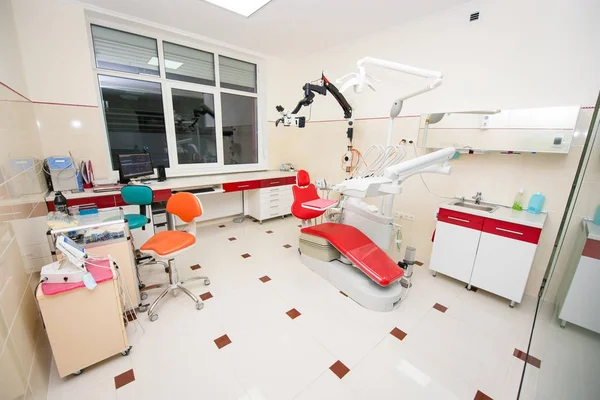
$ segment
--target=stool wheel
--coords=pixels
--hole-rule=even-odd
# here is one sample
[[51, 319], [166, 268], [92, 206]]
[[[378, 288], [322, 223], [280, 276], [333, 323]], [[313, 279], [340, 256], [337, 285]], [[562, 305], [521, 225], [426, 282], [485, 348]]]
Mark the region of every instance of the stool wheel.
[[148, 298], [148, 294], [144, 292], [140, 293], [140, 296], [141, 300], [146, 300]]
[[204, 304], [202, 303], [196, 303], [196, 309], [198, 310], [202, 310], [204, 308]]
[[210, 280], [209, 279], [205, 279], [204, 282], [204, 283], [206, 286], [210, 285]]
[[128, 356], [130, 353], [130, 351], [132, 347], [131, 346], [129, 347], [123, 351], [121, 353], [122, 356]]
[[145, 305], [140, 305], [138, 308], [139, 312], [143, 312], [142, 313], [147, 311], [148, 310], [148, 306], [147, 304]]
[[157, 320], [158, 318], [158, 314], [153, 314], [151, 315], [150, 316], [150, 321], [153, 322]]
[[81, 368], [80, 370], [74, 371], [72, 374], [76, 376], [78, 376], [82, 374], [83, 370]]

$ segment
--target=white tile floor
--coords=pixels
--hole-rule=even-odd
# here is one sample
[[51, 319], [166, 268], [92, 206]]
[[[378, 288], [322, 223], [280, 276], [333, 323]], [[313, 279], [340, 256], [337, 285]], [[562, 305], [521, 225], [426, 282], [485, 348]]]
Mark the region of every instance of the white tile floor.
[[[139, 314], [141, 327], [129, 323], [128, 330], [132, 351], [129, 357], [117, 356], [86, 369], [82, 375], [61, 380], [54, 369], [51, 374], [48, 399], [172, 399], [185, 398], [254, 400], [379, 399], [474, 399], [479, 390], [494, 399], [515, 399], [523, 363], [513, 355], [514, 348], [525, 349], [535, 300], [529, 297], [514, 309], [508, 308], [508, 301], [481, 291], [467, 291], [462, 284], [443, 276], [433, 277], [425, 267], [416, 267], [410, 296], [392, 313], [376, 313], [362, 308], [303, 265], [297, 251], [299, 229], [295, 220], [290, 217], [258, 224], [247, 220], [242, 224], [227, 222], [223, 228], [213, 225], [198, 229], [198, 241], [195, 248], [177, 259], [180, 276], [209, 275], [212, 284], [206, 288], [200, 280], [187, 285], [197, 296], [209, 291], [213, 297], [205, 301], [204, 310], [197, 311], [190, 299], [182, 294], [167, 297], [157, 310], [160, 319], [151, 323], [145, 314]], [[144, 282], [149, 283], [167, 279], [162, 268], [155, 266], [142, 271]], [[130, 369], [134, 370], [135, 380], [115, 390], [114, 377]], [[341, 380], [329, 368], [338, 360], [351, 369]], [[232, 343], [219, 349], [213, 341], [225, 334]], [[408, 334], [402, 341], [389, 334], [394, 327]], [[294, 308], [302, 314], [293, 320], [285, 313]], [[444, 313], [432, 308], [437, 302], [449, 308]], [[188, 266], [199, 264], [201, 268], [192, 272]], [[151, 291], [149, 302], [160, 292]], [[272, 278], [265, 283], [258, 279], [264, 276]], [[241, 258], [245, 252], [252, 257]]]

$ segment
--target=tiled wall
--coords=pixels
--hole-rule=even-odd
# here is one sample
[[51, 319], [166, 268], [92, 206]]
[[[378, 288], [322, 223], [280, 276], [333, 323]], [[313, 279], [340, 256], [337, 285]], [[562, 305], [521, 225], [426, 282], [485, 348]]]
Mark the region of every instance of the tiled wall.
[[[47, 211], [43, 199], [45, 190], [40, 181], [42, 169], [40, 159], [42, 152], [35, 118], [34, 105], [14, 97], [13, 93], [2, 87], [0, 91], [0, 140], [2, 147], [0, 154], [0, 359], [0, 399], [28, 398], [45, 399], [51, 360], [51, 350], [41, 322], [34, 294], [34, 290], [39, 279], [39, 267], [49, 261], [44, 225], [44, 219]], [[35, 159], [29, 168], [24, 170], [14, 167], [14, 159]]]
[[[433, 194], [429, 193], [417, 175], [409, 179], [403, 185], [403, 193], [395, 197], [394, 210], [415, 215], [416, 221], [397, 220], [403, 227], [403, 248], [393, 256], [400, 259], [406, 245], [417, 247], [417, 259], [428, 264], [432, 246], [431, 238], [435, 225], [435, 217], [439, 204], [448, 200], [435, 195], [451, 197], [458, 196], [470, 197], [477, 192], [482, 192], [484, 200], [511, 204], [520, 187], [525, 189], [525, 204], [533, 193], [541, 191], [546, 197], [544, 209], [548, 211], [548, 218], [544, 229], [526, 290], [528, 295], [536, 295], [547, 265], [583, 147], [593, 110], [583, 109], [580, 114], [572, 147], [568, 155], [550, 154], [503, 155], [498, 153], [479, 155], [461, 155], [459, 159], [451, 161], [453, 168], [451, 176], [427, 174], [422, 176]], [[300, 129], [269, 126], [270, 166], [275, 167], [284, 162], [291, 162], [298, 168], [308, 169], [312, 179], [325, 178], [331, 183], [341, 182], [346, 176], [341, 167], [341, 158], [346, 150], [346, 122], [317, 122], [307, 124], [306, 128]], [[364, 153], [370, 145], [386, 143], [387, 119], [355, 121], [355, 147]], [[419, 117], [395, 119], [393, 143], [397, 143], [403, 138], [417, 142]], [[598, 174], [590, 175], [591, 181], [585, 190], [600, 193]], [[591, 216], [591, 210], [597, 203], [591, 196], [582, 215]], [[407, 159], [413, 158], [415, 154], [413, 149], [409, 144]], [[546, 299], [553, 302], [556, 291]], [[424, 149], [416, 149], [419, 155], [424, 154]], [[596, 152], [596, 163], [600, 162]], [[600, 170], [598, 165], [590, 167]]]

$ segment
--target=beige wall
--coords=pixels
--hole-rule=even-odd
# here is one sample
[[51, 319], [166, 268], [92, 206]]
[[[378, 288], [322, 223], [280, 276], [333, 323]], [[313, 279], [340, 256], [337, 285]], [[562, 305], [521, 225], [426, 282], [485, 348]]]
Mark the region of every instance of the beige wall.
[[[442, 71], [445, 76], [443, 85], [434, 91], [405, 102], [401, 117], [395, 120], [393, 143], [398, 143], [402, 138], [416, 140], [419, 118], [409, 116], [434, 111], [579, 105], [586, 106], [594, 104], [600, 82], [600, 56], [590, 51], [600, 30], [593, 17], [600, 12], [600, 3], [584, 0], [565, 2], [554, 0], [548, 2], [508, 0], [504, 2], [475, 1], [432, 16], [312, 55], [305, 56], [291, 63], [276, 99], [270, 106], [281, 104], [290, 110], [302, 96], [301, 85], [317, 78], [323, 69], [331, 80], [354, 71], [355, 61], [367, 55]], [[526, 290], [527, 294], [536, 295], [547, 265], [585, 139], [592, 111], [584, 108], [580, 115], [572, 148], [568, 155], [542, 154], [503, 155], [498, 153], [464, 156], [452, 161], [452, 176], [423, 175], [431, 191], [442, 196], [471, 196], [480, 190], [486, 200], [511, 204], [518, 189], [525, 188], [525, 203], [531, 194], [540, 191], [545, 194], [548, 217]], [[274, 166], [286, 161], [308, 170], [313, 178], [326, 178], [335, 184], [345, 177], [339, 163], [346, 147], [346, 122], [325, 122], [342, 119], [342, 113], [333, 98], [316, 96], [312, 109], [312, 118], [305, 129], [274, 127], [273, 122], [269, 129], [270, 163]], [[355, 147], [364, 152], [371, 144], [385, 144], [387, 125], [385, 117], [394, 99], [424, 85], [421, 79], [372, 67], [368, 72], [385, 81], [377, 84], [377, 92], [367, 91], [360, 96], [350, 91], [345, 94], [355, 109]], [[394, 210], [416, 215], [416, 221], [397, 220], [403, 225], [404, 245], [416, 246], [419, 260], [427, 263], [431, 252], [431, 240], [438, 204], [446, 200], [429, 193], [418, 176], [404, 183], [404, 193], [395, 199]], [[468, 17], [472, 11], [481, 11], [480, 21], [469, 23]], [[409, 159], [414, 156], [413, 148], [408, 147]], [[310, 111], [305, 108], [300, 114], [308, 117]], [[600, 190], [597, 183], [586, 190]], [[270, 109], [272, 122], [277, 113]], [[544, 9], [544, 18], [539, 18], [540, 9]]]
[[[50, 347], [42, 325], [33, 293], [39, 278], [34, 263], [23, 254], [32, 249], [25, 244], [45, 240], [44, 230], [34, 229], [35, 221], [45, 217], [46, 210], [39, 182], [41, 170], [39, 160], [30, 170], [14, 171], [10, 164], [10, 159], [23, 157], [39, 159], [42, 155], [42, 149], [37, 130], [34, 105], [15, 93], [2, 86], [0, 90], [0, 140], [2, 147], [0, 154], [0, 399], [46, 399], [51, 357]], [[0, 70], [0, 81], [22, 93], [27, 93], [15, 28], [12, 19], [11, 1], [3, 0], [0, 2], [1, 30], [0, 52], [3, 64]]]

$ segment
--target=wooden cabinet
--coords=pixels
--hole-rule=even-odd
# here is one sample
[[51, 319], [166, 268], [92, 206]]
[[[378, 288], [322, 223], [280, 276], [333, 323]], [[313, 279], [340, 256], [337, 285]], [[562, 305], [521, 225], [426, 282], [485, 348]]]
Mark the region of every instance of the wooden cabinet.
[[441, 208], [439, 212], [430, 266], [433, 271], [439, 272], [474, 286], [511, 300], [511, 304], [521, 302], [532, 265], [541, 232], [539, 228], [469, 214]]

